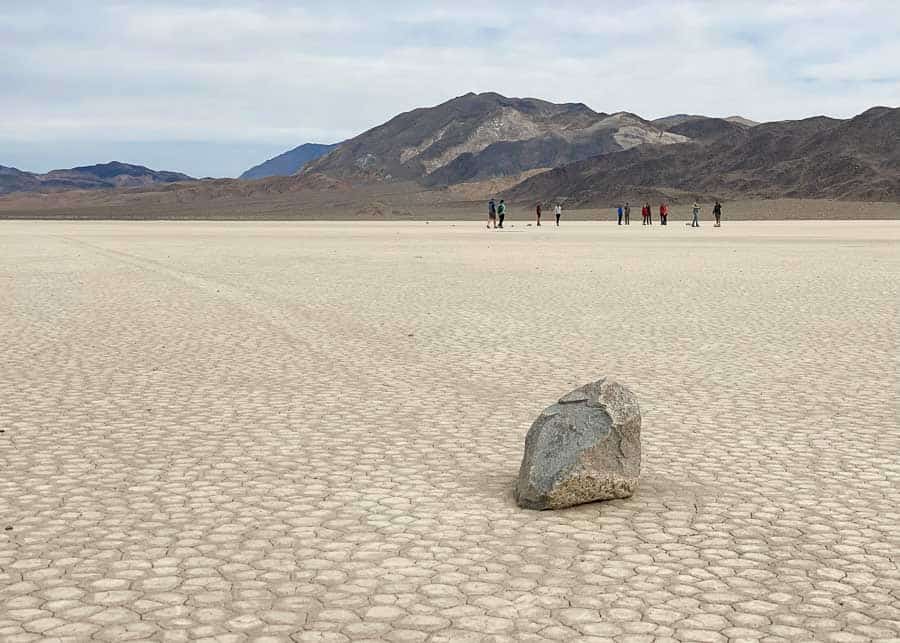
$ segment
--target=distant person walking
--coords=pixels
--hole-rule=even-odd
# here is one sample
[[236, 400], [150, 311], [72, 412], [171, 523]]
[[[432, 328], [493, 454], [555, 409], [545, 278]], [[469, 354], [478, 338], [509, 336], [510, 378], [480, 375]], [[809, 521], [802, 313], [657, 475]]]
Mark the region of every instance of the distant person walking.
[[488, 203], [488, 217], [487, 228], [497, 228], [497, 209], [495, 201], [492, 197]]
[[536, 205], [536, 224], [539, 228], [541, 225], [542, 204], [539, 201]]
[[660, 225], [666, 226], [667, 224], [668, 208], [667, 204], [663, 202], [659, 207]]
[[700, 209], [700, 205], [695, 201], [692, 206], [692, 218], [691, 227], [700, 227], [699, 220]]
[[715, 222], [714, 227], [721, 227], [722, 205], [717, 199], [713, 208], [713, 213], [715, 217]]
[[630, 225], [630, 213], [631, 209], [630, 206], [628, 202], [626, 202], [624, 209], [624, 219], [625, 225]]
[[641, 213], [642, 219], [642, 225], [646, 226], [647, 224], [647, 218], [646, 205], [642, 205]]
[[652, 207], [649, 201], [646, 205], [647, 219], [647, 225], [652, 225]]
[[622, 226], [623, 216], [623, 209], [622, 205], [619, 205], [618, 208], [617, 212], [618, 220], [618, 225]]
[[555, 211], [556, 225], [558, 227], [560, 223], [560, 218], [562, 213], [562, 209], [561, 204], [557, 204], [555, 207]]
[[499, 223], [498, 227], [502, 229], [503, 227], [504, 218], [506, 213], [507, 208], [504, 199], [501, 199], [499, 204], [497, 208], [497, 212], [499, 219]]

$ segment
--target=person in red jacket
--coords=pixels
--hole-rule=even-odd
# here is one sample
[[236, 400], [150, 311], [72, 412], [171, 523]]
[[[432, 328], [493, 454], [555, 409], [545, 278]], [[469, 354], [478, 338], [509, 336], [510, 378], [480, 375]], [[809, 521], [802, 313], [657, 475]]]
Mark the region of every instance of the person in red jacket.
[[659, 209], [660, 221], [660, 225], [667, 225], [668, 205], [664, 202], [660, 204]]
[[647, 224], [647, 212], [646, 205], [643, 205], [642, 208], [641, 212], [642, 218], [642, 225], [646, 226]]

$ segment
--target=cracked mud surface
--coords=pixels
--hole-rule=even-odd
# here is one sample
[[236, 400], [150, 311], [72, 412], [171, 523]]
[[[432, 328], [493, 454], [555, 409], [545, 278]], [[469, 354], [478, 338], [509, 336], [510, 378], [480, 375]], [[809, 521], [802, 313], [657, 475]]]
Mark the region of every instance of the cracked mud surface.
[[[496, 234], [474, 224], [0, 223], [0, 640], [443, 641], [867, 641], [900, 639], [900, 429], [898, 425], [898, 223], [742, 223], [692, 232], [683, 226], [647, 230], [586, 223], [538, 229], [517, 227]], [[568, 390], [604, 375], [614, 376], [637, 393], [643, 413], [642, 481], [634, 497], [550, 513], [519, 510], [511, 497], [527, 430], [539, 412]]]

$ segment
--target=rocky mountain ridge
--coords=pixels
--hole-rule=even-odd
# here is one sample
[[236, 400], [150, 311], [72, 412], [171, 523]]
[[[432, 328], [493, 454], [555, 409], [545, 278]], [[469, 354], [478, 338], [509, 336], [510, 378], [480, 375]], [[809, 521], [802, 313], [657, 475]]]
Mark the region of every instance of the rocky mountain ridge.
[[689, 142], [668, 146], [645, 145], [617, 153], [601, 155], [559, 167], [526, 179], [506, 192], [505, 197], [512, 200], [565, 199], [572, 204], [607, 204], [654, 195], [667, 196], [737, 198], [822, 198], [900, 202], [900, 108], [875, 107], [851, 119], [843, 120], [821, 117], [761, 124], [750, 128], [725, 122], [685, 121], [671, 125], [670, 129], [700, 127]]
[[0, 194], [15, 192], [49, 192], [79, 189], [85, 190], [130, 187], [138, 187], [195, 180], [184, 173], [165, 171], [156, 171], [143, 166], [112, 161], [107, 163], [53, 170], [43, 174], [34, 173], [0, 165]]
[[381, 125], [343, 143], [330, 153], [306, 166], [305, 171], [364, 181], [415, 180], [431, 186], [447, 185], [467, 181], [514, 175], [536, 168], [549, 168], [599, 154], [619, 151], [650, 142], [659, 145], [679, 143], [688, 140], [683, 135], [667, 132], [633, 114], [623, 112], [611, 114], [594, 111], [582, 103], [557, 104], [533, 98], [510, 98], [494, 93], [469, 93], [433, 107], [416, 109], [399, 115]]
[[432, 193], [433, 198], [477, 200], [500, 193], [509, 200], [564, 199], [571, 205], [597, 205], [658, 195], [673, 199], [704, 195], [725, 198], [820, 198], [873, 201], [900, 201], [900, 109], [876, 106], [849, 120], [820, 117], [758, 124], [741, 117], [717, 118], [680, 114], [650, 121], [630, 112], [598, 113], [582, 103], [554, 103], [532, 98], [509, 98], [493, 93], [469, 93], [436, 106], [408, 111], [358, 136], [324, 150], [302, 145], [258, 166], [259, 171], [289, 172], [295, 164], [304, 163], [298, 172], [252, 180], [193, 181], [185, 174], [154, 171], [141, 166], [111, 163], [36, 174], [0, 166], [0, 192], [71, 192], [65, 203], [96, 202], [88, 193], [98, 188], [127, 188], [129, 200], [137, 199], [134, 193], [166, 191], [164, 201], [176, 203], [218, 202], [228, 200], [304, 199], [317, 192], [327, 192], [334, 203], [351, 202], [361, 188], [367, 195], [366, 186], [382, 186], [389, 192]]

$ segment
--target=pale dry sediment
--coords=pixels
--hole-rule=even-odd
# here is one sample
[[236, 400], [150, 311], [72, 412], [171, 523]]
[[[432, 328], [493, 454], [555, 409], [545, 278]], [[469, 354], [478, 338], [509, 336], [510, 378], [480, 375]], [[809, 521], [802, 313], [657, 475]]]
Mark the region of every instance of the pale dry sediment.
[[[750, 640], [888, 641], [900, 638], [900, 474], [897, 411], [898, 223], [747, 223], [697, 229], [583, 224], [489, 232], [480, 224], [0, 223], [0, 596], [0, 641], [153, 639], [454, 641], [459, 640], [711, 641]], [[525, 432], [536, 413], [574, 387], [608, 373], [633, 388], [642, 406], [642, 481], [634, 497], [554, 512], [520, 511], [511, 497]]]

